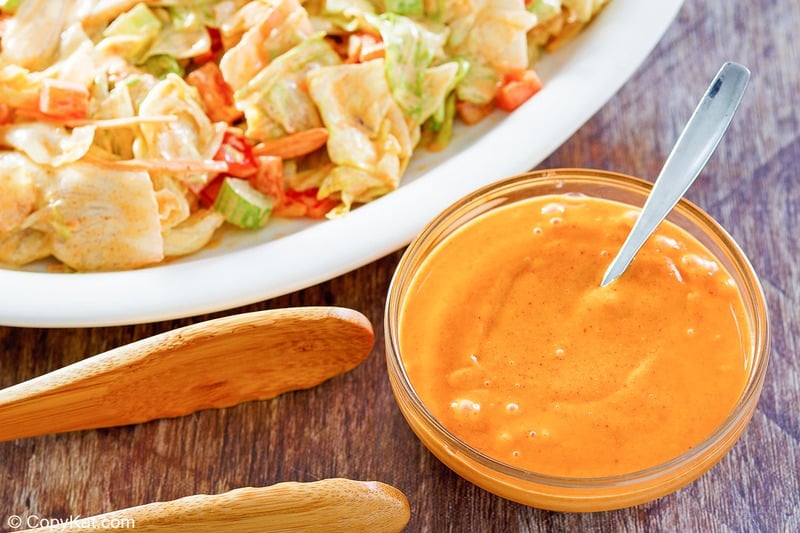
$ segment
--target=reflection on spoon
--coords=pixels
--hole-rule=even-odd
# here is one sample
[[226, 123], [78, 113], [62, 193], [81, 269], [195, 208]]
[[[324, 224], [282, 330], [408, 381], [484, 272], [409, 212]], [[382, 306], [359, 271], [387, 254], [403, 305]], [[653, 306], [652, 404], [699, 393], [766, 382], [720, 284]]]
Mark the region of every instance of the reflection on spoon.
[[743, 97], [751, 72], [742, 65], [732, 62], [728, 62], [723, 65], [706, 91], [669, 155], [637, 220], [618, 253], [607, 269], [601, 283], [603, 287], [615, 280], [626, 270], [635, 255], [653, 231], [674, 207], [689, 188], [704, 167], [724, 135]]

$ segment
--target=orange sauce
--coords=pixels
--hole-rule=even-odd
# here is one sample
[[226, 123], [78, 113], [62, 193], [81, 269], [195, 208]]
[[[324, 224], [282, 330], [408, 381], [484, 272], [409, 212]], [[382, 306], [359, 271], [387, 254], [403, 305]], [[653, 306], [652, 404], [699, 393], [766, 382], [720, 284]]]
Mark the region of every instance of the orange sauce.
[[715, 430], [731, 411], [745, 385], [753, 342], [740, 293], [730, 275], [701, 243], [673, 224], [663, 223], [620, 278], [605, 288], [599, 286], [602, 275], [638, 216], [638, 210], [612, 201], [569, 195], [553, 195], [519, 202], [484, 214], [453, 233], [431, 253], [416, 273], [400, 314], [399, 339], [402, 360], [414, 390], [433, 415], [458, 438], [499, 461], [540, 473], [572, 477], [596, 477], [631, 473], [669, 460], [698, 444]]

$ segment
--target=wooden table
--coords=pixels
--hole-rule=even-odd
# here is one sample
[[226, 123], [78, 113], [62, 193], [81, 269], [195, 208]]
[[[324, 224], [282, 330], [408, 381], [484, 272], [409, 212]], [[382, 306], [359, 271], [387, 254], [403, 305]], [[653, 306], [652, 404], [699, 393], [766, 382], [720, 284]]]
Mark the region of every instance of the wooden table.
[[[800, 164], [800, 50], [796, 36], [800, 18], [800, 4], [791, 0], [754, 0], [746, 2], [687, 0], [674, 23], [645, 63], [611, 101], [539, 167], [596, 167], [653, 178], [710, 79], [724, 60], [737, 60], [753, 70], [751, 86], [726, 138], [688, 196], [722, 223], [746, 251], [762, 280], [772, 321], [771, 361], [759, 407], [743, 437], [718, 465], [691, 485], [658, 501], [628, 509], [596, 514], [564, 514], [529, 508], [495, 497], [456, 476], [425, 450], [409, 429], [396, 406], [386, 377], [382, 326], [385, 295], [399, 252], [323, 284], [234, 311], [244, 311], [302, 305], [340, 305], [360, 310], [373, 322], [377, 337], [371, 356], [359, 367], [312, 390], [287, 394], [276, 399], [134, 426], [25, 439], [0, 444], [0, 528], [10, 515], [53, 517], [86, 516], [120, 508], [198, 493], [217, 493], [244, 486], [262, 486], [281, 481], [308, 481], [337, 476], [386, 482], [400, 488], [410, 499], [412, 514], [407, 531], [723, 531], [772, 532], [800, 530], [800, 246], [796, 237], [800, 220], [800, 187], [797, 169]], [[0, 328], [0, 387], [14, 384], [124, 343], [217, 315], [123, 327], [72, 329]]]

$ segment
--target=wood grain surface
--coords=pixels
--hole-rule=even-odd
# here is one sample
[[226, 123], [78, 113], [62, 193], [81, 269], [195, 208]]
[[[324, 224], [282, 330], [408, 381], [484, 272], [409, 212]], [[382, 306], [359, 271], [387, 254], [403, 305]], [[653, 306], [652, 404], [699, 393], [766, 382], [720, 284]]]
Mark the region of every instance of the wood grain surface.
[[[382, 325], [386, 290], [401, 252], [394, 253], [357, 270], [311, 288], [239, 309], [187, 319], [122, 327], [69, 329], [35, 329], [0, 327], [0, 387], [9, 386], [121, 344], [202, 320], [235, 312], [305, 305], [348, 306], [365, 314], [375, 327], [375, 347], [366, 361], [352, 371], [306, 391], [288, 393], [278, 398], [137, 425], [32, 438], [0, 443], [0, 529], [10, 530], [8, 517], [63, 518], [93, 514], [200, 493], [219, 493], [242, 487], [339, 477], [386, 482], [404, 491], [411, 504], [409, 531], [699, 531], [800, 532], [800, 333], [800, 176], [800, 49], [796, 35], [800, 20], [800, 3], [793, 0], [687, 0], [673, 23], [652, 54], [616, 95], [567, 142], [538, 167], [597, 167], [653, 179], [707, 84], [724, 60], [745, 63], [754, 73], [747, 95], [727, 135], [688, 197], [713, 215], [738, 241], [760, 275], [767, 298], [772, 327], [771, 360], [759, 406], [743, 437], [720, 463], [694, 483], [655, 502], [613, 512], [581, 514], [556, 513], [523, 506], [493, 496], [458, 477], [439, 462], [415, 438], [396, 407], [386, 375]], [[532, 133], [547, 135], [547, 125], [540, 125]]]

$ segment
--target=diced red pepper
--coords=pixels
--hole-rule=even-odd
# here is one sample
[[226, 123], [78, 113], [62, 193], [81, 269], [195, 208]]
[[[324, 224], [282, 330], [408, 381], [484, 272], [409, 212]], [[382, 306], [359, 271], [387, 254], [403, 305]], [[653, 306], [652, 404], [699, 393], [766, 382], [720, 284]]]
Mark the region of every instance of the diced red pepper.
[[228, 176], [248, 179], [253, 187], [274, 199], [276, 207], [274, 212], [275, 216], [322, 218], [332, 209], [338, 205], [340, 201], [329, 198], [317, 198], [318, 188], [312, 188], [301, 191], [283, 189], [283, 163], [281, 157], [271, 156], [254, 156], [250, 147], [243, 135], [232, 129], [227, 131], [215, 159], [225, 161], [229, 167], [229, 171], [219, 175], [198, 192], [201, 203], [207, 207], [213, 205], [224, 180]]
[[[283, 162], [280, 157], [270, 156], [255, 156], [253, 160], [256, 167], [256, 172], [244, 178], [248, 180], [253, 188], [272, 198], [277, 207], [285, 203], [285, 197], [283, 185]], [[241, 177], [229, 172], [220, 174], [196, 192], [204, 206], [209, 207], [214, 204], [225, 177]]]
[[258, 168], [250, 145], [243, 135], [231, 129], [225, 132], [222, 143], [214, 157], [215, 160], [224, 161], [228, 166], [228, 175], [240, 178], [248, 178], [256, 173]]
[[68, 119], [80, 119], [86, 117], [89, 105], [89, 93], [86, 87], [77, 83], [50, 78], [44, 78], [42, 82], [38, 106], [40, 112], [50, 117]]
[[213, 62], [208, 62], [189, 73], [185, 79], [187, 83], [197, 88], [204, 110], [212, 121], [221, 121], [230, 124], [241, 118], [242, 112], [235, 107], [234, 96], [234, 91], [226, 82], [217, 64]]
[[293, 217], [298, 217], [303, 216], [315, 219], [323, 218], [328, 212], [340, 203], [336, 200], [327, 197], [321, 199], [317, 198], [318, 188], [312, 188], [301, 191], [290, 189], [285, 191], [286, 202], [275, 212], [276, 216]]
[[542, 89], [542, 83], [537, 74], [531, 70], [522, 70], [507, 74], [498, 88], [495, 96], [495, 100], [499, 108], [505, 111], [510, 112], [516, 109], [531, 97]]
[[214, 178], [211, 182], [207, 183], [198, 193], [201, 204], [205, 207], [210, 208], [214, 203], [225, 178], [228, 176], [221, 174]]
[[0, 103], [0, 125], [12, 122], [13, 118], [13, 109], [9, 105]]
[[218, 28], [206, 27], [211, 42], [209, 50], [191, 59], [199, 66], [214, 60], [218, 52], [222, 50], [223, 45], [222, 44], [221, 32]]
[[206, 207], [212, 206], [226, 176], [250, 180], [252, 186], [257, 187], [253, 180], [257, 177], [260, 167], [260, 163], [252, 152], [251, 146], [242, 134], [234, 129], [228, 129], [225, 133], [220, 147], [215, 155], [213, 160], [223, 161], [228, 165], [228, 171], [219, 174], [206, 184], [199, 184], [193, 187], [190, 183], [189, 186], [198, 196], [202, 204]]
[[257, 156], [256, 159], [258, 169], [256, 173], [248, 179], [255, 189], [272, 198], [275, 202], [276, 207], [282, 205], [285, 201], [285, 197], [283, 181], [283, 161], [280, 157], [272, 156]]

